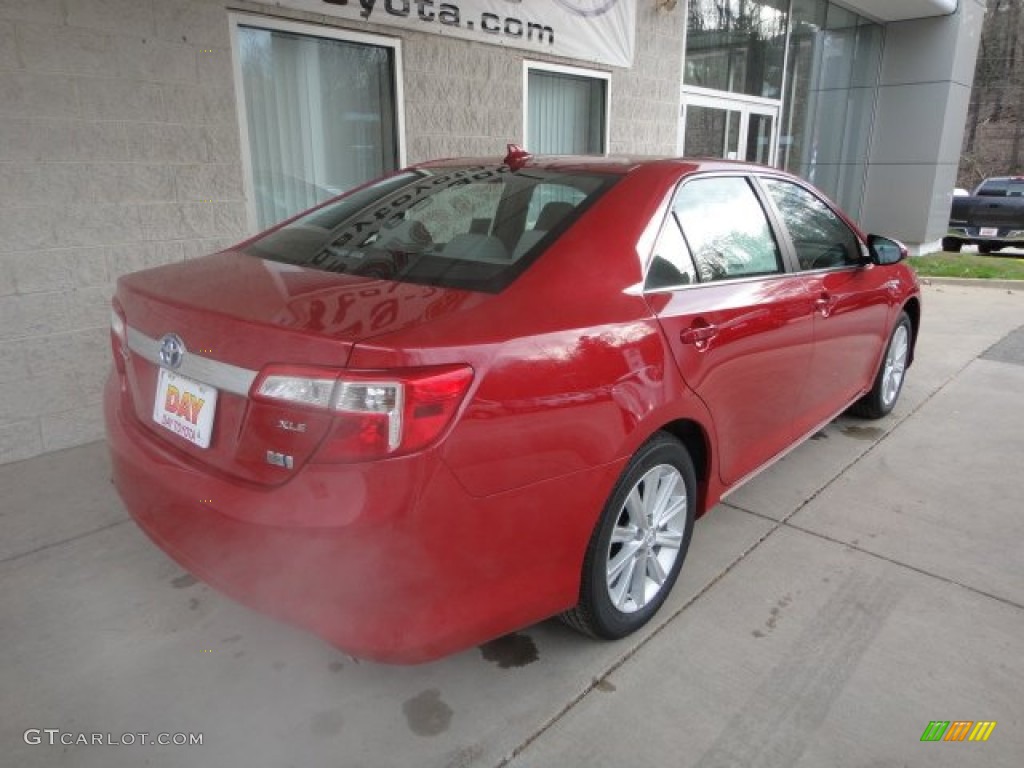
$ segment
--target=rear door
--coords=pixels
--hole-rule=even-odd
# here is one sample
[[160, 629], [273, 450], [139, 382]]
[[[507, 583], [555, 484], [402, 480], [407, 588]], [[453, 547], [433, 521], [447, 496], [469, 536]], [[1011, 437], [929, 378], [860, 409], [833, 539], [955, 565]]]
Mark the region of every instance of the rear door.
[[828, 204], [808, 189], [787, 179], [760, 178], [768, 197], [776, 207], [795, 252], [798, 281], [802, 282], [814, 305], [814, 353], [806, 386], [796, 414], [794, 427], [801, 435], [835, 416], [869, 385], [875, 373], [882, 347], [887, 339], [890, 310], [898, 284], [894, 285], [892, 271], [868, 263], [859, 237]]
[[813, 341], [812, 300], [799, 279], [785, 271], [783, 258], [765, 210], [746, 175], [699, 176], [685, 181], [677, 192], [655, 248], [646, 281], [647, 299], [658, 317], [683, 379], [706, 404], [713, 418], [717, 440], [721, 479], [728, 484], [735, 483], [788, 446], [795, 437], [792, 422], [810, 366]]

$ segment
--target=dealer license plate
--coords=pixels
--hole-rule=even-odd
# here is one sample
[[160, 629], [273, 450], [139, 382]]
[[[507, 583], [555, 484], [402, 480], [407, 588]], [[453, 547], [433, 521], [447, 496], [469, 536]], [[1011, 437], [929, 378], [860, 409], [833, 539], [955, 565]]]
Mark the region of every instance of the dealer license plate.
[[218, 391], [216, 388], [180, 375], [169, 370], [160, 368], [153, 413], [154, 421], [175, 434], [202, 448], [207, 448], [210, 444]]
[[986, 228], [982, 227], [984, 228], [980, 228], [980, 236], [987, 237], [994, 237], [998, 236], [998, 228]]

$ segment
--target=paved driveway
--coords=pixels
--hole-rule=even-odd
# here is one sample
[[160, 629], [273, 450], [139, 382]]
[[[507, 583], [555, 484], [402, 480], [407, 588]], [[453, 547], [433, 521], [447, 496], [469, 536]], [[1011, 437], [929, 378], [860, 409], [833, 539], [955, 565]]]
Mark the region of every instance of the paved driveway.
[[[237, 606], [183, 573], [130, 523], [110, 485], [100, 443], [0, 468], [3, 531], [0, 555], [0, 764], [16, 766], [416, 766], [808, 766], [1013, 766], [1024, 765], [1024, 470], [1024, 292], [942, 285], [926, 288], [923, 338], [901, 404], [881, 423], [839, 419], [699, 521], [682, 578], [654, 626], [624, 642], [595, 644], [551, 621], [437, 663], [404, 669], [357, 662], [312, 637]], [[25, 744], [26, 729], [109, 734], [202, 733], [202, 746], [72, 745]], [[921, 734], [931, 720], [997, 721], [987, 743], [921, 743]]]

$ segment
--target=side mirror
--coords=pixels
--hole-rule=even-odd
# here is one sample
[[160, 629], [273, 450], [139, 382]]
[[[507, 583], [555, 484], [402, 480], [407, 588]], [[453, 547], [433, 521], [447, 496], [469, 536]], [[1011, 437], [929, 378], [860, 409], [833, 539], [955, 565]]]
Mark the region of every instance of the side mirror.
[[905, 245], [896, 240], [878, 235], [869, 235], [867, 240], [871, 261], [878, 265], [891, 265], [900, 262], [908, 257], [908, 251]]

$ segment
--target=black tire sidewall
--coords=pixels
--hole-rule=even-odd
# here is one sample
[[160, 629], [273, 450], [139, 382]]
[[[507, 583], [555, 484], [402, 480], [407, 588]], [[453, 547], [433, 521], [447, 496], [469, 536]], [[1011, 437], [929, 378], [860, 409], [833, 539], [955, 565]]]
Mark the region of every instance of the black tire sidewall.
[[[685, 559], [692, 534], [696, 507], [696, 478], [693, 464], [685, 448], [678, 440], [664, 433], [658, 433], [635, 454], [617, 484], [604, 509], [589, 546], [585, 564], [581, 598], [589, 607], [595, 634], [608, 639], [616, 639], [632, 633], [648, 622], [661, 607], [674, 585]], [[628, 494], [644, 475], [654, 467], [664, 464], [675, 466], [683, 478], [687, 495], [686, 519], [679, 553], [660, 591], [651, 602], [635, 613], [624, 613], [615, 608], [608, 594], [606, 577], [607, 555], [612, 532]]]

